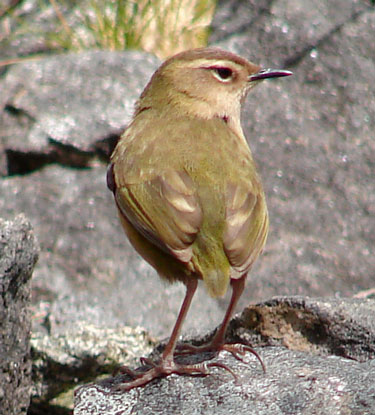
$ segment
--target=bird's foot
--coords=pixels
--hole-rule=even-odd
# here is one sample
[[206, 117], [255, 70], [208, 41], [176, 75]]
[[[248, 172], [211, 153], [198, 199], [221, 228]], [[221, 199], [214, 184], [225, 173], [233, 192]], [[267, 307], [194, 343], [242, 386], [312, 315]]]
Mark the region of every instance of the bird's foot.
[[238, 379], [236, 375], [227, 365], [217, 362], [204, 362], [196, 364], [179, 364], [174, 361], [162, 360], [158, 363], [153, 362], [151, 359], [141, 358], [141, 364], [151, 366], [151, 368], [144, 372], [135, 371], [125, 366], [119, 367], [120, 372], [131, 376], [133, 380], [120, 384], [115, 387], [115, 391], [125, 392], [137, 387], [143, 386], [155, 379], [168, 376], [172, 374], [195, 376], [207, 376], [209, 373], [209, 368], [216, 367], [222, 368], [230, 372], [236, 382]]
[[189, 344], [185, 344], [177, 345], [176, 350], [176, 354], [179, 355], [196, 354], [206, 352], [212, 352], [216, 355], [222, 351], [226, 351], [230, 353], [238, 360], [244, 363], [246, 363], [243, 358], [247, 352], [252, 353], [257, 359], [261, 365], [264, 373], [266, 372], [266, 367], [258, 353], [250, 346], [239, 343], [218, 344], [214, 343], [210, 343], [202, 346], [194, 346]]

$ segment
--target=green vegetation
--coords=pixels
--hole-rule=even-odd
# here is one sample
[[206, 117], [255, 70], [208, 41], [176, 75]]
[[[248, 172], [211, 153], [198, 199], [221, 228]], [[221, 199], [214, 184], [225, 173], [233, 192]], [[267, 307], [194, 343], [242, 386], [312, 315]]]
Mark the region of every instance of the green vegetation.
[[211, 21], [215, 6], [217, 0], [86, 0], [82, 1], [74, 0], [28, 0], [29, 11], [21, 0], [10, 0], [8, 5], [0, 8], [0, 42], [4, 41], [6, 37], [30, 35], [42, 39], [46, 50], [59, 51], [97, 49], [122, 50], [127, 49], [142, 49], [153, 53], [163, 58], [182, 50], [206, 45]]

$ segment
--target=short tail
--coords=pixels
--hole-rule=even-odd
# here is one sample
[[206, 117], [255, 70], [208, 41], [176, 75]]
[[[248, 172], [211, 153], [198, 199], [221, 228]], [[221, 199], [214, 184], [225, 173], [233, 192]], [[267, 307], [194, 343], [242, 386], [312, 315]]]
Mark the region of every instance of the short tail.
[[218, 297], [222, 297], [226, 292], [228, 288], [230, 277], [229, 272], [224, 272], [221, 270], [212, 270], [205, 275], [203, 279], [207, 290], [210, 296], [215, 298]]

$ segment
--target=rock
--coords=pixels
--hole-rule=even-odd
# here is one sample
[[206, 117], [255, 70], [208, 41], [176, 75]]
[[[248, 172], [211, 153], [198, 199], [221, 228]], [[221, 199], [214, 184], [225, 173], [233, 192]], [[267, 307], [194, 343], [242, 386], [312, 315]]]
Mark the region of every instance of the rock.
[[281, 345], [289, 349], [324, 355], [336, 355], [362, 362], [370, 360], [375, 358], [375, 323], [374, 319], [375, 303], [374, 299], [347, 299], [296, 297], [276, 297], [262, 303], [246, 307], [241, 314], [232, 320], [229, 329], [230, 335], [238, 341], [261, 344], [270, 346]]
[[24, 174], [48, 164], [57, 162], [61, 164], [76, 167], [88, 167], [96, 157], [108, 158], [116, 141], [130, 119], [135, 101], [153, 72], [161, 62], [150, 54], [135, 51], [121, 52], [92, 51], [79, 54], [58, 55], [15, 65], [9, 69], [2, 83], [2, 93], [0, 99], [0, 122], [4, 127], [0, 134], [1, 141], [0, 152], [7, 165], [0, 166], [0, 174]]
[[101, 328], [86, 323], [78, 324], [71, 330], [62, 334], [44, 334], [40, 332], [34, 332], [31, 339], [31, 345], [33, 364], [33, 396], [31, 410], [37, 413], [41, 407], [48, 405], [54, 405], [71, 409], [73, 405], [73, 392], [78, 385], [96, 379], [104, 374], [109, 375], [117, 370], [120, 365], [135, 365], [140, 356], [150, 354], [152, 341], [143, 329], [127, 327], [116, 329]]
[[[308, 7], [309, 3], [302, 3], [297, 0], [285, 0], [271, 1], [267, 0], [242, 2], [241, 0], [220, 1], [213, 20], [210, 44], [218, 44], [236, 51], [264, 65], [270, 64], [274, 67], [287, 66], [297, 67], [305, 59], [309, 60], [309, 55], [311, 51], [321, 47], [340, 31], [354, 22], [361, 16], [369, 13], [373, 13], [373, 9], [370, 4], [361, 0], [355, 0], [344, 4], [339, 0], [328, 1], [324, 0], [314, 0], [314, 7]], [[369, 34], [363, 34], [369, 41]], [[342, 59], [341, 52], [338, 56]], [[254, 33], [258, 34], [254, 38]]]
[[[74, 415], [100, 415], [141, 413], [164, 414], [225, 414], [229, 413], [266, 414], [322, 414], [339, 415], [347, 413], [369, 414], [375, 412], [375, 400], [371, 392], [375, 379], [375, 350], [374, 346], [375, 326], [372, 318], [375, 301], [303, 299], [304, 298], [277, 298], [250, 308], [232, 322], [228, 340], [233, 341], [252, 333], [247, 327], [253, 326], [268, 343], [282, 341], [284, 346], [255, 347], [268, 368], [264, 374], [254, 356], [248, 355], [242, 363], [223, 351], [214, 361], [228, 365], [238, 377], [236, 382], [228, 371], [213, 367], [207, 377], [172, 376], [156, 380], [144, 387], [125, 392], [116, 392], [113, 387], [130, 379], [121, 375], [84, 386], [76, 390]], [[347, 352], [351, 359], [338, 356]], [[256, 312], [258, 323], [253, 325]], [[285, 346], [292, 347], [289, 351]]]
[[31, 315], [29, 311], [31, 290], [30, 281], [35, 263], [38, 257], [38, 250], [35, 238], [30, 223], [23, 215], [19, 215], [12, 221], [7, 221], [0, 219], [0, 357], [0, 406], [2, 415], [26, 415], [30, 400], [31, 378], [30, 342]]

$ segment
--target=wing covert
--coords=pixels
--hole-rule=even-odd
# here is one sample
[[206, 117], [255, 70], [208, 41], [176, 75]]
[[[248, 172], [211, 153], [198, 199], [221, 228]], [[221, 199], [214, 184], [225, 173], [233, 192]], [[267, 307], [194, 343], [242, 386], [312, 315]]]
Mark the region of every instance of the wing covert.
[[192, 256], [192, 250], [191, 246], [202, 223], [202, 211], [193, 181], [185, 171], [168, 170], [150, 180], [134, 184], [124, 184], [116, 190], [115, 195], [116, 201], [120, 210], [134, 227], [146, 238], [159, 248], [184, 262], [189, 262]]
[[229, 183], [227, 187], [226, 202], [226, 224], [223, 239], [224, 249], [234, 272], [231, 278], [236, 278], [240, 277], [247, 272], [264, 247], [268, 231], [268, 215], [263, 194], [261, 193], [255, 194], [254, 190], [249, 188], [244, 185]]

